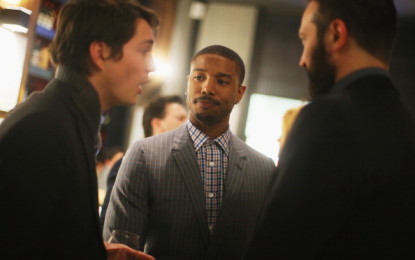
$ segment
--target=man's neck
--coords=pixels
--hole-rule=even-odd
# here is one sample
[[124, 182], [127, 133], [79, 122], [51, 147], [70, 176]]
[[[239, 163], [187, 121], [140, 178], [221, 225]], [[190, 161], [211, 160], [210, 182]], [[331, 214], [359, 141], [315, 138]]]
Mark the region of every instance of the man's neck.
[[197, 121], [199, 120], [190, 119], [191, 123], [194, 125], [203, 132], [209, 137], [213, 139], [217, 138], [218, 137], [224, 133], [229, 127], [229, 122], [222, 122], [215, 124], [207, 124], [203, 122]]
[[356, 71], [367, 68], [378, 68], [388, 70], [388, 65], [384, 63], [384, 62], [361, 49], [357, 49], [344, 55], [343, 58], [338, 60], [337, 65], [336, 78], [336, 82], [342, 79], [348, 75]]
[[97, 91], [99, 97], [100, 103], [100, 107], [102, 112], [104, 112], [108, 110], [111, 106], [110, 105], [107, 101], [106, 95], [103, 87], [102, 80], [98, 73], [93, 73], [92, 75], [88, 76], [88, 80], [96, 91]]

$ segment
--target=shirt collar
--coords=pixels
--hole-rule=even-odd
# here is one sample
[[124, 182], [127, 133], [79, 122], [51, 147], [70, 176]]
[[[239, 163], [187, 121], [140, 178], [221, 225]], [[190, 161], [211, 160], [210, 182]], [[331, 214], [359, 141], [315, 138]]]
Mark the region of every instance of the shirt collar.
[[374, 67], [368, 67], [370, 68], [366, 68], [355, 71], [349, 74], [340, 80], [336, 83], [331, 91], [331, 93], [337, 93], [344, 90], [346, 86], [350, 85], [352, 82], [357, 80], [365, 76], [370, 75], [382, 75], [389, 78], [390, 76], [388, 71], [380, 68]]
[[193, 142], [194, 148], [196, 152], [207, 142], [214, 142], [219, 145], [228, 157], [229, 155], [229, 146], [231, 134], [229, 128], [221, 135], [218, 137], [214, 139], [212, 139], [209, 137], [202, 131], [189, 121], [187, 121], [187, 128], [191, 138]]

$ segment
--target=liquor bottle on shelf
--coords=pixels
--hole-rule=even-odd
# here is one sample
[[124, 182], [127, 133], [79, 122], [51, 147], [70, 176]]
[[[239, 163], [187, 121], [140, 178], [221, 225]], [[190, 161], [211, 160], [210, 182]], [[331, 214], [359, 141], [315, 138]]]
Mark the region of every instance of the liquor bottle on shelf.
[[48, 80], [52, 78], [53, 72], [50, 63], [49, 44], [50, 42], [40, 37], [37, 37], [34, 44], [30, 61], [29, 75], [32, 77], [36, 77], [41, 78], [45, 80]]
[[67, 0], [41, 0], [40, 8], [38, 14], [36, 21], [36, 26], [35, 35], [30, 62], [29, 73], [26, 88], [26, 93], [27, 95], [34, 91], [42, 90], [50, 79], [52, 79], [54, 71], [50, 61], [49, 46], [51, 41], [54, 37], [57, 17], [60, 8]]
[[30, 63], [30, 65], [35, 67], [39, 67], [40, 61], [40, 57], [41, 43], [41, 39], [37, 38], [36, 37], [35, 42], [32, 51]]
[[52, 30], [55, 22], [56, 17], [56, 13], [55, 9], [57, 8], [55, 4], [53, 2], [49, 1], [44, 1], [41, 6], [38, 16], [37, 22], [38, 26], [40, 26], [48, 30]]

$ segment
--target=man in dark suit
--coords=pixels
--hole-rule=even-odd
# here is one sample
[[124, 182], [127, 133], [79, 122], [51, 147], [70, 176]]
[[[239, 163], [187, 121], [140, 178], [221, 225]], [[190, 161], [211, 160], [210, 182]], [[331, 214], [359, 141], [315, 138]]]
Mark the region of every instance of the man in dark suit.
[[283, 149], [278, 166], [278, 174], [261, 221], [245, 259], [415, 259], [415, 120], [403, 105], [388, 73], [388, 62], [396, 31], [396, 10], [392, 0], [310, 0], [304, 13], [299, 32], [304, 48], [300, 63], [308, 72], [313, 101], [302, 109]]
[[124, 229], [140, 235], [140, 248], [160, 260], [165, 259], [240, 259], [254, 228], [265, 197], [265, 192], [275, 168], [273, 161], [249, 147], [229, 131], [229, 118], [234, 105], [240, 101], [247, 87], [242, 85], [245, 71], [243, 62], [237, 53], [224, 46], [214, 45], [203, 49], [194, 56], [191, 63], [191, 72], [188, 78], [187, 95], [187, 103], [190, 113], [190, 120], [177, 129], [138, 141], [127, 151], [114, 186], [104, 225], [104, 237], [108, 237], [113, 229]]
[[127, 255], [133, 259], [149, 259], [153, 258], [125, 246], [109, 244], [104, 245], [100, 231], [98, 217], [97, 184], [95, 169], [95, 156], [101, 140], [98, 135], [101, 113], [115, 105], [130, 105], [135, 103], [136, 97], [141, 91], [140, 85], [148, 82], [148, 73], [154, 69], [151, 54], [154, 38], [154, 34], [158, 21], [154, 13], [131, 1], [125, 0], [102, 0], [98, 1], [80, 0], [69, 2], [62, 7], [58, 21], [57, 31], [51, 47], [51, 52], [54, 63], [58, 65], [55, 77], [42, 92], [35, 93], [11, 112], [0, 126], [0, 259], [108, 259], [124, 259]]

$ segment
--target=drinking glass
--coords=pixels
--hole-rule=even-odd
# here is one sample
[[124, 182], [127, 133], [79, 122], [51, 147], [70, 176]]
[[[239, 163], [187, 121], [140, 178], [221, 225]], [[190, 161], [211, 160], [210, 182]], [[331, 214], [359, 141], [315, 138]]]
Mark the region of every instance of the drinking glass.
[[136, 234], [132, 233], [128, 231], [122, 230], [113, 230], [110, 237], [107, 241], [108, 243], [112, 243], [123, 244], [128, 246], [132, 248], [137, 250], [139, 247], [139, 236]]

